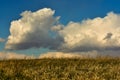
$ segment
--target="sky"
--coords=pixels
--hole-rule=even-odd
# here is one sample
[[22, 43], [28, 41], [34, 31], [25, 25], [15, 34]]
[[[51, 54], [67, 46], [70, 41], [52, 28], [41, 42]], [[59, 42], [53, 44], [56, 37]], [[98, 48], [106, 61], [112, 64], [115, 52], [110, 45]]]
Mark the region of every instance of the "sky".
[[120, 1], [118, 0], [59, 0], [61, 1], [55, 0], [16, 0], [0, 0], [0, 32], [0, 46], [1, 58], [7, 54], [14, 55], [16, 55], [12, 57], [15, 57], [22, 54], [22, 56], [25, 55], [29, 56], [32, 55], [38, 56], [43, 53], [48, 53], [46, 54], [53, 55], [51, 52], [54, 51], [56, 55], [60, 55], [64, 56], [64, 54], [70, 54], [75, 53], [75, 56], [80, 53], [83, 54], [89, 54], [94, 53], [99, 54], [106, 54], [110, 53], [110, 55], [120, 55], [120, 37], [119, 33], [120, 33], [119, 29], [120, 29], [119, 25], [120, 17]]

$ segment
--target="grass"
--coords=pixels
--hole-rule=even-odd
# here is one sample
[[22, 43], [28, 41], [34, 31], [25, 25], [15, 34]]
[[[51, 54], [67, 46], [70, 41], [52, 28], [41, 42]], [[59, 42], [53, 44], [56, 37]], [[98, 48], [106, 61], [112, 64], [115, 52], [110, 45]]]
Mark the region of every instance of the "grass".
[[1, 60], [0, 63], [0, 80], [120, 80], [120, 58], [109, 58], [105, 57], [107, 58], [103, 58], [89, 59], [91, 58], [85, 59], [51, 59], [43, 59], [25, 60]]

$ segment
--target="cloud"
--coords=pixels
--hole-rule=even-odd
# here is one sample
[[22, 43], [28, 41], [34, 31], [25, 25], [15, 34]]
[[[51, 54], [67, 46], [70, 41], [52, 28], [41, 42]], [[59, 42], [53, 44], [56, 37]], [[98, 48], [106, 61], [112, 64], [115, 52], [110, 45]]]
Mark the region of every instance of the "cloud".
[[0, 42], [5, 42], [5, 39], [1, 38], [0, 37]]
[[54, 26], [50, 29], [53, 31], [59, 31], [64, 29], [64, 25], [60, 24], [56, 26]]
[[28, 56], [24, 54], [20, 54], [9, 52], [0, 52], [0, 59], [33, 59], [35, 57], [33, 56]]
[[49, 52], [47, 53], [42, 54], [38, 57], [41, 58], [81, 58], [82, 56], [83, 55], [69, 53], [59, 52]]
[[4, 59], [8, 60], [6, 59], [35, 59], [50, 58], [95, 58], [101, 56], [109, 56], [107, 55], [114, 57], [120, 57], [120, 53], [119, 55], [120, 51], [120, 50], [118, 51], [111, 51], [113, 50], [105, 51], [100, 51], [92, 50], [94, 51], [80, 52], [48, 52], [40, 54], [38, 57], [33, 56], [35, 55], [30, 56], [29, 54], [29, 56], [24, 54], [22, 54], [11, 52], [0, 52], [0, 60]]
[[[54, 36], [51, 34], [55, 31], [51, 30], [51, 28], [57, 25], [59, 18], [60, 17], [55, 17], [53, 16], [55, 12], [55, 11], [48, 8], [44, 8], [44, 9], [39, 10], [35, 12], [27, 11], [23, 12], [21, 15], [22, 17], [18, 20], [12, 21], [11, 23], [10, 30], [10, 34], [8, 38], [8, 40], [6, 44], [5, 49], [25, 49], [33, 47], [44, 47], [55, 48], [57, 48], [55, 47], [59, 45], [60, 38], [57, 36], [57, 32], [55, 36]], [[58, 37], [59, 39], [59, 40], [57, 39]]]
[[84, 20], [81, 22], [70, 22], [65, 26], [63, 30], [59, 31], [59, 34], [63, 37], [64, 41], [64, 42], [61, 47], [61, 50], [70, 52], [73, 51], [71, 52], [84, 51], [89, 51], [96, 50], [100, 51], [107, 50], [120, 50], [120, 22], [119, 24], [120, 20], [120, 15], [118, 14], [116, 14], [112, 12], [108, 13], [104, 18], [96, 17], [98, 18]]
[[38, 57], [41, 58], [70, 58], [83, 57], [81, 55], [68, 53], [58, 52], [49, 52], [47, 53], [42, 54]]
[[107, 40], [111, 39], [112, 35], [112, 33], [107, 33], [106, 37], [102, 40], [106, 40], [107, 38]]
[[18, 20], [13, 21], [11, 22], [10, 33], [8, 40], [6, 44], [5, 49], [11, 49], [15, 50], [20, 49], [26, 49], [35, 47], [38, 48], [49, 48], [50, 50], [54, 50], [57, 52], [53, 53], [49, 53], [41, 55], [40, 57], [50, 57], [48, 56], [55, 57], [66, 57], [66, 55], [71, 57], [71, 55], [74, 56], [80, 56], [77, 54], [73, 54], [76, 53], [82, 53], [87, 54], [87, 53], [91, 54], [94, 50], [97, 54], [103, 54], [107, 53], [114, 54], [115, 52], [118, 53], [114, 55], [119, 55], [120, 49], [120, 14], [116, 14], [113, 12], [108, 13], [105, 17], [101, 18], [102, 17], [97, 17], [93, 19], [90, 19], [84, 20], [80, 22], [74, 22], [72, 21], [65, 25], [59, 23], [59, 18], [61, 17], [54, 17], [55, 11], [50, 9], [51, 8], [45, 8], [35, 12], [27, 11], [23, 12], [21, 15], [22, 17]]
[[108, 50], [104, 51], [100, 51], [95, 50], [91, 51], [87, 51], [75, 52], [49, 52], [41, 54], [40, 55], [38, 58], [40, 59], [45, 58], [91, 58], [104, 57], [108, 56], [113, 57], [120, 57], [120, 50], [114, 51], [115, 50], [110, 50], [106, 51]]
[[87, 57], [92, 58], [94, 58], [101, 55], [103, 53], [99, 53], [98, 51], [92, 50], [94, 51], [82, 52], [73, 52], [75, 53], [71, 52], [50, 52], [44, 53], [39, 56], [40, 60], [42, 58], [89, 58]]

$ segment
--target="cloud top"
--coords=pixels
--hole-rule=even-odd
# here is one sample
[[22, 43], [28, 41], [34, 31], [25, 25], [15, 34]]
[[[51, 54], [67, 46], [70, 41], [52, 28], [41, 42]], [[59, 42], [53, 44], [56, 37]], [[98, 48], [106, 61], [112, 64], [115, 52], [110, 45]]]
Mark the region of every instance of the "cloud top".
[[72, 22], [68, 23], [68, 24], [64, 29], [59, 32], [62, 36], [64, 38], [64, 42], [62, 46], [62, 50], [63, 49], [66, 51], [81, 51], [98, 50], [104, 50], [108, 49], [109, 50], [114, 49], [112, 50], [119, 48], [120, 50], [120, 22], [119, 24], [120, 20], [120, 15], [116, 14], [112, 12], [110, 13], [108, 13], [104, 18], [96, 17], [98, 18], [84, 20], [80, 23], [81, 22]]
[[[57, 25], [57, 23], [59, 19], [59, 17], [55, 17], [53, 16], [55, 12], [56, 11], [49, 9], [51, 8], [46, 8], [39, 10], [35, 12], [27, 11], [26, 11], [21, 14], [22, 18], [21, 18], [18, 20], [12, 21], [11, 24], [10, 30], [10, 34], [8, 38], [8, 40], [6, 44], [5, 49], [25, 49], [33, 47], [46, 47], [53, 48], [53, 47], [58, 45], [59, 43], [55, 40], [58, 38], [54, 36], [53, 38], [52, 33], [51, 27], [52, 28], [56, 23]], [[57, 42], [55, 43], [52, 42]]]

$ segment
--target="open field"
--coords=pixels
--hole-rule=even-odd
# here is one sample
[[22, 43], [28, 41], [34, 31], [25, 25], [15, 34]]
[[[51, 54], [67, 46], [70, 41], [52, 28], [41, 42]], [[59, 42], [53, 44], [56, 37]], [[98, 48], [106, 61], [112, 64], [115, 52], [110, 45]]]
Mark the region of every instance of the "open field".
[[85, 59], [43, 59], [25, 60], [4, 60], [0, 61], [0, 80], [120, 80], [120, 58], [109, 58], [105, 57], [107, 58], [103, 58], [89, 59], [91, 58]]

